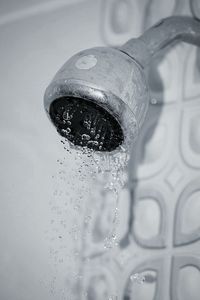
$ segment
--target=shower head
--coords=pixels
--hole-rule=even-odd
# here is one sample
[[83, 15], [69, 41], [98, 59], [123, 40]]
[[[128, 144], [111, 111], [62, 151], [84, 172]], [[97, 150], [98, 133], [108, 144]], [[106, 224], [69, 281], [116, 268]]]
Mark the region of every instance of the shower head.
[[189, 17], [170, 17], [163, 20], [148, 30], [139, 38], [130, 40], [120, 48], [100, 47], [85, 50], [78, 53], [68, 60], [58, 72], [46, 90], [44, 98], [44, 103], [45, 109], [49, 117], [57, 129], [58, 133], [67, 139], [75, 145], [88, 147], [97, 151], [105, 151], [110, 152], [119, 149], [122, 145], [125, 149], [129, 149], [137, 137], [140, 129], [144, 121], [148, 107], [150, 96], [148, 86], [145, 77], [144, 70], [145, 66], [149, 64], [154, 56], [163, 48], [176, 41], [185, 41], [200, 46], [200, 22]]
[[[102, 151], [112, 151], [116, 149], [121, 145], [127, 146], [131, 144], [133, 140], [137, 135], [138, 127], [141, 122], [141, 118], [146, 112], [149, 100], [149, 95], [143, 71], [139, 64], [126, 54], [118, 49], [99, 47], [82, 51], [70, 58], [58, 72], [50, 85], [46, 90], [44, 102], [47, 113], [60, 134], [68, 139], [74, 144], [80, 146], [86, 146], [95, 150]], [[142, 109], [143, 113], [138, 114]]]

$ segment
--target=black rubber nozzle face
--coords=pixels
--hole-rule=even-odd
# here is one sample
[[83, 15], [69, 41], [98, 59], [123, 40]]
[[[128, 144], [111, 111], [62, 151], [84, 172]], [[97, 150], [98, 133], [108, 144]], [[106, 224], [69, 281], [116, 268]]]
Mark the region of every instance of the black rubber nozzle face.
[[50, 116], [60, 135], [66, 138], [74, 144], [82, 147], [86, 146], [91, 149], [98, 151], [112, 151], [116, 149], [124, 140], [122, 128], [114, 116], [113, 116], [103, 108], [95, 103], [91, 101], [80, 98], [66, 97], [61, 97], [53, 101], [50, 106]]

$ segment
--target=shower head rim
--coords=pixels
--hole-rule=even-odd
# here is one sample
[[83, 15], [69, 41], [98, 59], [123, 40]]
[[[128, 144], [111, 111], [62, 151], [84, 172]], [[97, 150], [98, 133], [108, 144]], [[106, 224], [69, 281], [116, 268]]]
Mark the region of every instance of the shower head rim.
[[[124, 138], [123, 143], [116, 148], [112, 153], [119, 149], [120, 146], [128, 150], [130, 150], [134, 142], [137, 138], [138, 134], [138, 124], [135, 116], [129, 106], [118, 97], [109, 91], [104, 90], [100, 87], [95, 86], [95, 85], [82, 80], [74, 79], [61, 79], [52, 81], [45, 91], [44, 100], [44, 106], [48, 116], [51, 122], [52, 122], [50, 115], [50, 106], [53, 101], [59, 98], [64, 97], [74, 97], [83, 99], [87, 101], [91, 101], [105, 109], [109, 113], [114, 116], [114, 117], [119, 124], [122, 129]], [[113, 103], [114, 101], [114, 105], [111, 105], [111, 98]]]

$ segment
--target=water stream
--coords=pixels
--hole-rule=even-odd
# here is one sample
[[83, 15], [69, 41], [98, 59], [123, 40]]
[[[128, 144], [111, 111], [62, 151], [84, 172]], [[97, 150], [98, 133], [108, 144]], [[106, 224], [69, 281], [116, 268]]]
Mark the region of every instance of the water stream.
[[[118, 234], [119, 218], [119, 193], [127, 181], [127, 167], [129, 156], [127, 152], [121, 146], [117, 152], [99, 152], [87, 147], [75, 147], [64, 137], [60, 140], [65, 150], [63, 159], [58, 159], [57, 184], [63, 181], [65, 187], [57, 188], [54, 193], [57, 200], [50, 206], [56, 215], [56, 220], [51, 220], [52, 233], [54, 231], [57, 238], [57, 242], [53, 237], [50, 253], [51, 257], [54, 261], [56, 273], [51, 283], [51, 294], [58, 295], [59, 299], [66, 300], [82, 299], [87, 300], [93, 299], [84, 279], [87, 277], [87, 271], [92, 261], [92, 257], [88, 251], [88, 240], [92, 240], [92, 232], [97, 212], [101, 210], [102, 202], [105, 206], [105, 199], [112, 195], [114, 205], [108, 231], [102, 242], [98, 250], [100, 255], [104, 255], [118, 246], [119, 240]], [[63, 283], [58, 273], [62, 272], [64, 266], [67, 280]], [[138, 274], [134, 275], [129, 279], [133, 282], [141, 282]], [[117, 295], [113, 295], [105, 294], [105, 300], [112, 299], [117, 299]], [[81, 138], [89, 140], [85, 135]], [[56, 228], [55, 222], [59, 223]]]

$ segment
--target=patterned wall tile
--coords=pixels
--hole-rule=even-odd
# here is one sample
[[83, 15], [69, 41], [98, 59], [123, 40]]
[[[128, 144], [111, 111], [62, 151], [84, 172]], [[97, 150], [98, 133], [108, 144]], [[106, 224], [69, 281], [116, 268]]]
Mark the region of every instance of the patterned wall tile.
[[196, 262], [194, 265], [188, 264], [190, 265], [183, 267], [185, 268], [181, 268], [179, 273], [178, 276], [178, 284], [177, 293], [179, 296], [177, 297], [181, 300], [186, 300], [188, 299], [197, 300], [199, 299], [200, 291], [200, 273], [198, 268], [197, 267]]
[[[154, 259], [154, 258], [146, 261], [132, 268], [129, 267], [129, 270], [127, 270], [127, 278], [125, 284], [124, 292], [122, 300], [130, 300], [134, 298], [138, 300], [156, 300], [163, 299], [162, 282], [162, 278], [164, 278], [164, 267], [163, 260], [161, 259]], [[135, 274], [140, 274], [140, 276], [144, 276], [145, 280], [143, 284], [138, 284], [132, 280], [132, 275]]]
[[[181, 246], [185, 244], [189, 244], [198, 241], [200, 238], [200, 231], [199, 216], [200, 211], [199, 202], [200, 182], [199, 178], [187, 185], [181, 194], [176, 207], [174, 218], [174, 246]], [[185, 231], [184, 229], [187, 227]]]
[[190, 166], [194, 168], [200, 168], [200, 120], [200, 107], [198, 106], [192, 106], [194, 107], [186, 108], [183, 111], [183, 112], [181, 124], [180, 141], [181, 151], [185, 162]]
[[126, 42], [129, 38], [136, 37], [141, 33], [143, 21], [145, 3], [148, 1], [144, 0], [142, 1], [126, 0], [103, 0], [102, 5], [102, 35], [105, 42], [107, 44], [115, 46], [121, 45], [121, 44]]
[[167, 174], [165, 178], [165, 180], [168, 184], [172, 190], [176, 190], [175, 189], [182, 180], [184, 176], [183, 171], [179, 165], [177, 164], [176, 164], [172, 166], [170, 170]]
[[135, 149], [133, 149], [133, 157], [130, 163], [130, 168], [135, 176], [140, 179], [144, 179], [149, 178], [155, 175], [162, 170], [167, 163], [170, 156], [173, 151], [174, 143], [176, 138], [174, 128], [178, 122], [179, 116], [173, 108], [166, 109], [161, 105], [152, 105], [149, 110], [147, 116], [146, 121], [141, 132]]
[[[199, 295], [200, 273], [200, 261], [199, 257], [193, 256], [185, 256], [179, 255], [181, 256], [173, 257], [172, 263], [171, 284], [171, 299], [174, 300], [185, 300], [187, 299], [198, 300]], [[190, 270], [192, 266], [194, 269]], [[185, 273], [183, 276], [183, 272]], [[189, 272], [188, 270], [189, 267]]]
[[167, 218], [167, 212], [164, 199], [160, 192], [154, 190], [150, 188], [149, 189], [138, 191], [138, 199], [135, 206], [135, 216], [133, 232], [134, 236], [134, 239], [140, 246], [150, 248], [164, 248], [166, 245], [166, 237], [168, 225]]
[[86, 300], [99, 300], [106, 299], [115, 300], [112, 295], [116, 295], [116, 288], [114, 279], [111, 273], [107, 268], [103, 267], [97, 263], [93, 263], [95, 264], [95, 266], [93, 265], [89, 268], [86, 271], [87, 276], [84, 278], [83, 283], [83, 290], [87, 291], [85, 296], [83, 293], [81, 299]]
[[188, 50], [185, 60], [183, 74], [183, 96], [185, 101], [190, 101], [194, 99], [198, 100], [200, 96], [200, 50], [196, 47], [187, 46]]

